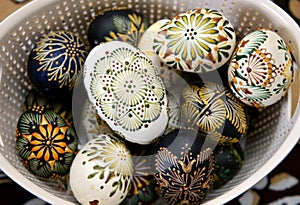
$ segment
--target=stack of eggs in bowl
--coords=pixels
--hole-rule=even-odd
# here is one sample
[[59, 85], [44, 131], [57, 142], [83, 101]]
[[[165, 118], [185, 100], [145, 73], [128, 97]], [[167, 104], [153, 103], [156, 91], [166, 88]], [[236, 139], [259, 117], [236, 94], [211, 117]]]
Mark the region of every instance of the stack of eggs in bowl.
[[[64, 31], [53, 31], [39, 39], [28, 58], [28, 76], [34, 88], [27, 95], [24, 110], [17, 123], [16, 136], [17, 150], [24, 165], [31, 173], [42, 178], [66, 178], [65, 182], [70, 188], [75, 198], [82, 204], [201, 204], [211, 189], [217, 189], [233, 178], [242, 167], [243, 155], [243, 141], [250, 126], [251, 119], [257, 111], [278, 102], [286, 93], [293, 79], [292, 57], [285, 43], [276, 32], [262, 28], [253, 31], [240, 39], [236, 37], [235, 30], [227, 18], [218, 11], [204, 8], [193, 9], [180, 14], [171, 19], [162, 19], [150, 25], [145, 16], [125, 8], [104, 10], [89, 23], [87, 33], [91, 49], [87, 49], [82, 40], [70, 32]], [[72, 114], [72, 106], [77, 96], [72, 95], [81, 72], [88, 99], [88, 116], [82, 123], [92, 122], [92, 134], [88, 136], [78, 135]], [[88, 141], [82, 145], [79, 140], [84, 137], [88, 137]]]

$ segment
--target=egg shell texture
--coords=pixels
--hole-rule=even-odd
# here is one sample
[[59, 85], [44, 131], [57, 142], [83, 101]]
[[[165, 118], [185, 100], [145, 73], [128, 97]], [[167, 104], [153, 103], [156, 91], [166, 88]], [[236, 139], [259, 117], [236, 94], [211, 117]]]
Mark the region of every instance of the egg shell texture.
[[142, 15], [141, 14], [130, 9], [122, 8], [109, 8], [101, 11], [91, 22], [88, 28], [88, 38], [90, 43], [93, 48], [103, 42], [107, 42], [115, 40], [126, 42], [136, 47], [143, 33], [148, 27], [148, 22], [147, 18]]
[[224, 185], [225, 184], [230, 180], [239, 172], [242, 167], [243, 161], [243, 153], [240, 153], [242, 149], [240, 148], [235, 148], [239, 146], [240, 146], [238, 142], [233, 144], [221, 145], [216, 146], [216, 147], [213, 152], [214, 152], [215, 160], [215, 171], [213, 189], [217, 189]]
[[87, 55], [87, 52], [84, 44], [79, 37], [68, 31], [53, 31], [48, 34], [41, 37], [31, 52], [28, 61], [27, 69], [29, 78], [34, 87], [43, 94], [55, 96], [62, 94], [63, 96], [67, 92], [72, 91], [76, 80], [81, 70]]
[[239, 101], [232, 92], [221, 84], [212, 82], [207, 82], [199, 81], [192, 84], [184, 89], [182, 93], [184, 101], [181, 107], [181, 114], [182, 124], [186, 127], [197, 128], [206, 133], [210, 133], [210, 135], [221, 143], [231, 143], [238, 142], [240, 138], [246, 135], [249, 127], [249, 117], [247, 112], [246, 105]]
[[98, 115], [105, 120], [112, 130], [116, 132], [127, 140], [136, 143], [143, 144], [147, 144], [163, 134], [168, 122], [167, 103], [166, 91], [163, 83], [158, 74], [156, 69], [151, 62], [145, 55], [129, 44], [122, 42], [112, 41], [95, 47], [90, 53], [85, 63], [84, 84], [91, 102], [96, 108]]
[[293, 79], [294, 73], [293, 75], [292, 56], [287, 46], [281, 37], [276, 32], [265, 29], [258, 29], [248, 34], [239, 42], [231, 60], [228, 72], [228, 78], [231, 89], [240, 100], [249, 105], [256, 107], [264, 107], [269, 106], [279, 101], [286, 93]]
[[125, 144], [119, 141], [112, 136], [103, 134], [94, 139], [91, 140], [84, 145], [75, 158], [72, 164], [70, 172], [70, 187], [76, 199], [83, 205], [98, 204], [119, 204], [126, 196], [129, 190], [133, 172], [133, 164], [131, 156]]
[[159, 142], [156, 148], [157, 152], [155, 159], [155, 166], [156, 172], [154, 176], [157, 182], [159, 188], [159, 192], [165, 205], [185, 204], [197, 205], [202, 203], [206, 195], [212, 188], [214, 169], [214, 160], [213, 153], [210, 147], [206, 147], [204, 144], [204, 138], [197, 131], [191, 130], [182, 130], [175, 130], [164, 136], [161, 142]]
[[199, 73], [214, 70], [220, 67], [228, 61], [234, 49], [236, 41], [236, 37], [234, 28], [226, 17], [219, 12], [218, 11], [204, 8], [193, 9], [180, 14], [173, 18], [158, 30], [155, 38], [154, 39], [153, 49], [163, 62], [172, 67], [189, 72], [195, 72]]
[[43, 107], [36, 107], [23, 113], [18, 120], [16, 132], [16, 144], [17, 150], [26, 168], [32, 173], [37, 176], [45, 178], [64, 176], [64, 175], [68, 174], [73, 160], [77, 152], [78, 139], [73, 129], [67, 125], [63, 118], [50, 109], [46, 109]]

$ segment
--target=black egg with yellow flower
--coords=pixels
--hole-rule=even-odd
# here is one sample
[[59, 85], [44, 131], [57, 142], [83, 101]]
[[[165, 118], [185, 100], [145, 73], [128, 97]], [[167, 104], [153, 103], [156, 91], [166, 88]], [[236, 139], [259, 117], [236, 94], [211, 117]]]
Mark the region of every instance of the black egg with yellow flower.
[[43, 35], [35, 44], [29, 56], [27, 68], [29, 79], [35, 89], [41, 93], [47, 95], [55, 96], [62, 95], [64, 96], [72, 91], [78, 76], [83, 67], [83, 65], [87, 55], [87, 51], [83, 42], [79, 37], [73, 33], [68, 31], [53, 31], [45, 35]]
[[100, 12], [90, 23], [88, 27], [88, 39], [92, 47], [96, 46], [103, 42], [108, 42], [113, 40], [117, 40], [125, 42], [130, 44], [136, 47], [143, 32], [147, 29], [149, 24], [147, 18], [141, 14], [137, 12], [130, 9], [124, 8], [108, 8], [110, 9], [105, 9]]
[[238, 100], [231, 91], [220, 83], [200, 81], [192, 83], [184, 89], [182, 94], [183, 98], [183, 103], [181, 109], [182, 124], [186, 127], [191, 127], [199, 129], [204, 132], [209, 133], [210, 137], [222, 144], [238, 142], [241, 138], [247, 134], [250, 119], [247, 106]]
[[32, 174], [43, 178], [47, 178], [63, 176], [69, 173], [70, 167], [77, 152], [78, 139], [73, 129], [67, 125], [63, 118], [50, 109], [46, 109], [43, 107], [36, 107], [23, 113], [18, 120], [16, 132], [16, 145], [18, 153], [21, 158], [24, 165]]

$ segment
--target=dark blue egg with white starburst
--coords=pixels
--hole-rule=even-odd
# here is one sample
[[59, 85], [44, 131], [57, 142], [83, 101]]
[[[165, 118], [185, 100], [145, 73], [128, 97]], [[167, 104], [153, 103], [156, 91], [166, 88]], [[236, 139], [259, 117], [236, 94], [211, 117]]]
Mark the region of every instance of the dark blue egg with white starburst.
[[64, 94], [68, 92], [72, 91], [76, 80], [82, 68], [87, 55], [84, 43], [79, 37], [72, 33], [67, 31], [54, 31], [41, 37], [36, 43], [29, 56], [27, 69], [29, 79], [35, 89], [44, 94], [49, 95], [58, 95], [62, 93]]

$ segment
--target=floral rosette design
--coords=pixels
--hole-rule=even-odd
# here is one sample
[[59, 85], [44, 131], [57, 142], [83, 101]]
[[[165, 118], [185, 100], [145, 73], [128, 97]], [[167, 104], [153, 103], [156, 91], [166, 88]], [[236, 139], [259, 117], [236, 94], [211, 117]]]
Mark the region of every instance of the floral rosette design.
[[130, 184], [133, 176], [133, 162], [129, 151], [125, 144], [117, 139], [113, 134], [103, 134], [98, 136], [98, 137], [87, 142], [78, 153], [73, 162], [70, 172], [70, 187], [76, 198], [81, 204], [93, 204], [94, 201], [97, 204], [108, 204], [106, 203], [118, 204], [125, 198], [130, 188]]
[[172, 67], [175, 67], [181, 70], [200, 73], [214, 70], [220, 67], [228, 61], [235, 47], [236, 39], [235, 30], [227, 18], [218, 11], [209, 9], [202, 8], [200, 9], [194, 9], [178, 15], [161, 27], [158, 31], [153, 44], [153, 49], [163, 62]]
[[167, 125], [168, 120], [166, 92], [163, 83], [159, 77], [157, 71], [148, 58], [131, 45], [121, 42], [115, 41], [103, 44], [93, 49], [86, 60], [85, 69], [84, 82], [90, 101], [96, 108], [97, 112], [101, 118], [105, 120], [112, 130], [118, 133], [129, 141], [142, 144], [148, 144], [163, 133]]
[[259, 29], [252, 32], [245, 36], [239, 43], [233, 55], [228, 72], [228, 76], [230, 87], [235, 95], [242, 101], [247, 104], [256, 107], [265, 107], [273, 104], [280, 100], [286, 93], [293, 79], [293, 63], [291, 54], [287, 46], [281, 37], [276, 33], [270, 30], [263, 29]]
[[26, 168], [35, 175], [40, 177], [47, 178], [61, 176], [68, 174], [73, 160], [77, 151], [78, 139], [73, 129], [66, 124], [63, 118], [52, 110], [48, 109], [44, 109], [44, 107], [37, 107], [23, 113], [20, 117], [17, 125], [16, 134], [16, 143], [18, 152]]
[[204, 132], [209, 134], [211, 139], [213, 138], [221, 143], [235, 143], [239, 141], [241, 137], [246, 135], [249, 125], [249, 118], [247, 114], [246, 105], [241, 102], [225, 87], [223, 85], [211, 82], [199, 82], [191, 85], [183, 90], [183, 97], [184, 101], [181, 107], [181, 116], [182, 122], [185, 127], [197, 128]]
[[37, 89], [44, 94], [48, 94], [55, 95], [61, 92], [70, 91], [73, 89], [75, 82], [82, 68], [87, 55], [87, 52], [84, 45], [83, 41], [73, 33], [66, 31], [53, 31], [39, 39], [31, 53], [28, 60], [28, 74], [31, 81], [35, 87]]

